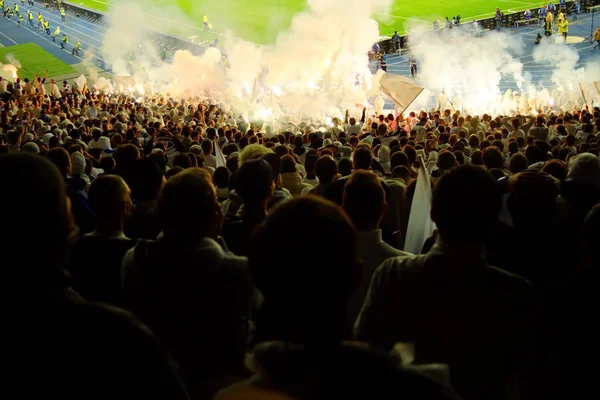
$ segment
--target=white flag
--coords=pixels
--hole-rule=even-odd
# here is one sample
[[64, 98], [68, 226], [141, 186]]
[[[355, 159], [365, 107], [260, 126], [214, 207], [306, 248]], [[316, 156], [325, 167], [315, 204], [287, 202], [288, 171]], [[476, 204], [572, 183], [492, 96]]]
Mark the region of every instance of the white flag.
[[431, 213], [432, 193], [430, 179], [425, 167], [425, 163], [423, 157], [419, 154], [419, 162], [420, 166], [414, 194], [407, 228], [407, 232], [405, 244], [405, 251], [415, 254], [421, 254], [425, 242], [431, 235], [436, 228], [434, 223], [431, 218]]
[[218, 140], [215, 140], [215, 150], [216, 164], [217, 168], [220, 167], [226, 167], [226, 159], [223, 153], [219, 144]]
[[80, 89], [81, 91], [87, 85], [87, 81], [86, 77], [82, 74], [77, 79], [76, 77], [75, 82]]
[[398, 108], [401, 114], [408, 108], [424, 89], [424, 88], [416, 84], [408, 78], [401, 75], [386, 73], [381, 78], [379, 82], [381, 91], [385, 93], [393, 101]]

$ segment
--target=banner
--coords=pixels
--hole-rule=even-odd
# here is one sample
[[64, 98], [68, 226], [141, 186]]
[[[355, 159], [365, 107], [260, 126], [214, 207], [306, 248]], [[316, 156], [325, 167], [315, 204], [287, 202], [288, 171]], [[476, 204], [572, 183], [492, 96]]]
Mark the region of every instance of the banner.
[[410, 79], [401, 75], [385, 73], [380, 80], [380, 90], [393, 100], [402, 114], [419, 95], [424, 89], [424, 88], [416, 84]]
[[419, 154], [419, 163], [420, 165], [408, 223], [404, 250], [413, 254], [421, 254], [425, 242], [432, 234], [436, 228], [434, 223], [431, 218], [431, 214], [432, 194], [430, 178], [425, 168], [425, 163], [423, 157]]

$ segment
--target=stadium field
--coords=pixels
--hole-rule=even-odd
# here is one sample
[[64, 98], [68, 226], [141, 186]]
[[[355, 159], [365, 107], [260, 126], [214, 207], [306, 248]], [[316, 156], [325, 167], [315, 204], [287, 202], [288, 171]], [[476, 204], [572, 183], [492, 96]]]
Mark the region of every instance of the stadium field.
[[49, 77], [55, 77], [74, 73], [73, 67], [60, 60], [45, 50], [41, 47], [34, 43], [27, 43], [25, 44], [10, 46], [0, 48], [0, 62], [5, 63], [10, 63], [9, 56], [11, 55], [23, 65], [19, 70], [19, 75], [31, 77], [38, 71], [42, 76], [47, 68]]
[[[262, 44], [273, 43], [278, 33], [288, 28], [294, 15], [307, 8], [306, 0], [146, 0], [137, 2], [145, 8], [142, 18], [150, 25], [160, 25], [160, 21], [169, 21], [176, 24], [176, 29], [170, 28], [171, 32], [182, 34], [186, 26], [185, 35], [196, 35], [201, 40], [210, 39], [213, 35], [202, 32], [202, 17], [204, 13], [208, 14], [214, 33], [233, 32], [234, 36]], [[463, 22], [492, 17], [497, 6], [505, 13], [540, 7], [545, 1], [511, 0], [456, 0], [443, 2], [427, 0], [395, 0], [388, 14], [377, 14], [373, 16], [380, 24], [381, 36], [391, 36], [396, 29], [401, 34], [407, 33], [416, 24], [432, 24], [438, 18], [442, 23], [445, 18], [460, 15]], [[124, 0], [77, 0], [73, 2], [102, 11], [108, 11], [111, 5]], [[155, 8], [151, 5], [160, 6]]]

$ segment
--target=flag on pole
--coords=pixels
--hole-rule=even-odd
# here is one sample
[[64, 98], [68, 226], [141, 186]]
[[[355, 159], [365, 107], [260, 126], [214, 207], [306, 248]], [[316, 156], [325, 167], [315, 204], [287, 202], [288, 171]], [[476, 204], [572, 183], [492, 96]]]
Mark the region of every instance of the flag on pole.
[[393, 100], [401, 114], [408, 108], [424, 89], [424, 88], [416, 84], [408, 78], [401, 75], [385, 73], [381, 78], [379, 82], [381, 91], [387, 95], [392, 100]]
[[430, 179], [425, 167], [425, 163], [423, 157], [419, 155], [419, 163], [420, 165], [408, 223], [405, 245], [405, 251], [415, 254], [421, 254], [425, 242], [431, 235], [436, 228], [434, 223], [431, 218], [432, 193]]

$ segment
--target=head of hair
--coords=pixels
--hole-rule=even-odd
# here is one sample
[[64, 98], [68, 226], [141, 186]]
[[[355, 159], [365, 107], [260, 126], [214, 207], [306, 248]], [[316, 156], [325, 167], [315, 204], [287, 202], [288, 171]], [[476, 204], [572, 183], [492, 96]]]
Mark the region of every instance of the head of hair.
[[216, 187], [219, 188], [227, 188], [229, 185], [231, 173], [230, 172], [226, 167], [222, 166], [219, 166], [215, 171], [213, 175], [213, 181]]
[[405, 152], [399, 151], [394, 153], [393, 153], [390, 160], [390, 165], [392, 169], [393, 169], [398, 166], [410, 166], [408, 157]]
[[182, 167], [178, 166], [174, 166], [165, 172], [165, 179], [169, 180], [172, 177], [185, 170]]
[[173, 159], [173, 166], [179, 166], [184, 169], [187, 169], [192, 167], [192, 162], [190, 157], [188, 153], [178, 153]]
[[569, 167], [568, 178], [574, 181], [584, 183], [592, 184], [600, 186], [600, 158], [594, 154], [588, 153], [584, 153], [572, 158], [569, 162]]
[[353, 223], [358, 230], [370, 230], [377, 229], [381, 219], [386, 210], [387, 204], [384, 190], [379, 179], [373, 172], [360, 170], [355, 172], [344, 186], [343, 203], [343, 207]]
[[245, 204], [257, 204], [270, 198], [273, 192], [274, 175], [272, 167], [270, 163], [263, 159], [250, 160], [245, 163], [236, 171], [234, 179], [235, 181], [235, 190], [242, 199]]
[[208, 155], [212, 154], [213, 148], [213, 144], [212, 140], [208, 139], [204, 139], [200, 144], [204, 155]]
[[116, 163], [116, 168], [120, 171], [131, 168], [135, 162], [140, 158], [140, 152], [139, 148], [132, 144], [124, 144], [119, 146], [118, 146], [114, 154], [114, 158]]
[[400, 165], [393, 168], [393, 169], [391, 174], [393, 179], [394, 178], [399, 178], [403, 179], [407, 184], [411, 177], [411, 173], [409, 169], [404, 165]]
[[143, 158], [135, 162], [133, 169], [134, 171], [131, 188], [132, 192], [132, 197], [139, 202], [156, 200], [162, 186], [163, 178], [163, 174], [158, 166], [148, 158]]
[[473, 152], [471, 156], [471, 161], [473, 165], [479, 166], [483, 166], [482, 153], [480, 150], [476, 150], [478, 151]]
[[[33, 296], [42, 295], [35, 289], [53, 288], [61, 284], [62, 274], [67, 258], [70, 239], [76, 231], [68, 210], [68, 204], [63, 177], [56, 164], [43, 157], [25, 153], [12, 153], [0, 157], [0, 178], [4, 189], [10, 196], [0, 196], [0, 208], [4, 210], [3, 223], [7, 224], [0, 234], [0, 249], [5, 254], [12, 254], [11, 258], [5, 258], [6, 270], [6, 279], [17, 282], [27, 279], [27, 284], [31, 286]], [[26, 257], [28, 263], [9, 266], [19, 257]], [[64, 158], [68, 159], [68, 153], [64, 150]]]
[[509, 170], [512, 174], [516, 174], [526, 170], [528, 167], [528, 162], [526, 157], [521, 153], [517, 152], [510, 158], [509, 165]]
[[353, 168], [353, 164], [350, 158], [345, 157], [345, 158], [340, 159], [338, 163], [338, 169], [339, 173], [343, 176], [349, 176], [352, 172]]
[[243, 148], [242, 152], [240, 154], [238, 159], [238, 163], [240, 166], [249, 160], [261, 158], [266, 154], [274, 154], [273, 151], [259, 144], [252, 144]]
[[[356, 273], [358, 265], [355, 251], [356, 245], [356, 235], [351, 222], [345, 213], [335, 204], [316, 196], [309, 195], [297, 197], [279, 204], [269, 215], [264, 225], [260, 227], [253, 239], [250, 247], [249, 264], [255, 284], [264, 296], [265, 301], [261, 309], [263, 315], [269, 315], [270, 326], [261, 325], [261, 329], [268, 329], [270, 338], [305, 343], [331, 341], [337, 342], [340, 340], [338, 328], [340, 318], [345, 320], [348, 296], [357, 286], [358, 281]], [[308, 235], [314, 243], [329, 243], [319, 251], [319, 262], [308, 263], [301, 257], [289, 257], [289, 243], [303, 243]], [[323, 334], [323, 324], [331, 328]], [[308, 299], [300, 294], [307, 292], [311, 293]], [[287, 260], [282, 268], [281, 259]], [[289, 229], [290, 225], [299, 229]], [[323, 270], [322, 265], [330, 266]]]
[[164, 186], [159, 197], [158, 205], [160, 224], [166, 239], [179, 242], [192, 243], [201, 237], [216, 237], [219, 233], [222, 216], [215, 189], [209, 172], [200, 168], [189, 168], [171, 177]]
[[546, 173], [552, 176], [558, 180], [562, 182], [566, 180], [567, 176], [567, 167], [566, 163], [560, 160], [554, 159], [545, 163], [542, 169], [542, 172]]
[[449, 151], [441, 151], [438, 157], [437, 164], [437, 165], [440, 170], [445, 170], [443, 171], [449, 170], [457, 166], [457, 161], [453, 153]]
[[537, 226], [543, 227], [551, 225], [553, 221], [552, 217], [556, 207], [556, 199], [559, 193], [558, 181], [553, 177], [547, 174], [531, 170], [526, 170], [509, 178], [508, 184], [509, 194], [507, 201], [507, 205], [513, 219], [514, 226], [517, 228], [524, 227], [528, 229]]
[[281, 158], [281, 173], [293, 173], [297, 172], [296, 167], [296, 163], [294, 159], [291, 155], [288, 154]]
[[[437, 225], [440, 235], [443, 239], [452, 241], [459, 240], [478, 242], [482, 241], [491, 227], [498, 222], [498, 216], [501, 206], [501, 192], [499, 184], [486, 170], [476, 166], [464, 165], [453, 169], [440, 178], [434, 190], [433, 195], [431, 214], [433, 220]], [[466, 221], [461, 214], [456, 212], [463, 204], [470, 204], [469, 209], [470, 217]], [[474, 203], [472, 199], [479, 199]]]
[[364, 147], [360, 147], [355, 150], [353, 158], [353, 166], [356, 171], [362, 169], [366, 170], [370, 169], [371, 165], [372, 157], [371, 153], [369, 149]]
[[98, 220], [114, 221], [126, 215], [130, 207], [130, 189], [122, 178], [116, 175], [103, 175], [94, 180], [90, 187], [88, 195], [89, 203]]
[[487, 169], [504, 169], [504, 158], [501, 151], [495, 146], [491, 146], [485, 148], [482, 152], [482, 161], [484, 165]]
[[337, 174], [338, 170], [337, 165], [334, 159], [330, 156], [322, 156], [316, 161], [315, 166], [315, 174], [319, 180], [320, 183], [325, 183], [332, 182]]

